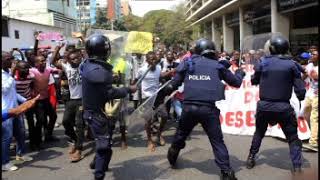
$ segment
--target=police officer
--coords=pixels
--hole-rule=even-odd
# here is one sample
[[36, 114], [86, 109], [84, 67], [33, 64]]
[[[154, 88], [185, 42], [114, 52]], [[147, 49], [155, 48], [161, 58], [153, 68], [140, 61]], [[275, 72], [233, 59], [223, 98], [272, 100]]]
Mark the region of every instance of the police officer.
[[220, 110], [215, 106], [215, 102], [224, 99], [224, 84], [220, 81], [223, 80], [233, 87], [240, 87], [245, 73], [240, 69], [234, 74], [227, 69], [231, 66], [227, 61], [219, 62], [216, 57], [215, 46], [213, 42], [207, 39], [199, 39], [196, 43], [194, 49], [194, 54], [189, 58], [182, 62], [177, 68], [176, 74], [172, 82], [162, 91], [160, 91], [155, 103], [155, 107], [162, 103], [163, 96], [169, 94], [180, 86], [184, 81], [184, 94], [183, 109], [180, 121], [172, 144], [168, 151], [167, 157], [171, 165], [174, 166], [180, 151], [185, 147], [185, 141], [195, 126], [200, 123], [208, 136], [216, 159], [215, 161], [221, 170], [221, 176], [223, 180], [236, 180], [236, 178], [230, 164], [228, 152], [224, 142], [219, 118]]
[[279, 123], [289, 143], [290, 155], [293, 165], [293, 172], [300, 172], [302, 163], [301, 150], [302, 143], [297, 134], [297, 121], [294, 110], [289, 103], [292, 93], [292, 87], [294, 87], [294, 91], [299, 101], [303, 100], [306, 92], [303, 80], [302, 80], [299, 68], [293, 60], [286, 55], [289, 49], [289, 42], [284, 37], [277, 35], [279, 36], [273, 36], [270, 40], [269, 50], [271, 55], [263, 57], [260, 63], [254, 67], [255, 72], [251, 79], [251, 83], [254, 85], [259, 85], [259, 92], [260, 99], [257, 104], [256, 117], [256, 130], [253, 137], [249, 155], [246, 164], [248, 169], [255, 167], [255, 156], [258, 152], [263, 138], [269, 124], [274, 125]]
[[108, 38], [102, 35], [97, 34], [93, 34], [88, 39], [85, 44], [89, 58], [84, 62], [81, 68], [82, 74], [83, 109], [84, 108], [83, 117], [88, 123], [93, 133], [96, 143], [95, 166], [95, 179], [100, 180], [104, 179], [105, 173], [108, 167], [112, 154], [111, 145], [112, 147], [112, 127], [111, 129], [112, 122], [108, 121], [103, 111], [106, 102], [113, 99], [123, 98], [130, 92], [135, 92], [136, 90], [135, 86], [119, 88], [113, 88], [112, 85], [113, 80], [112, 75], [112, 66], [105, 61], [109, 57], [111, 50], [110, 42]]

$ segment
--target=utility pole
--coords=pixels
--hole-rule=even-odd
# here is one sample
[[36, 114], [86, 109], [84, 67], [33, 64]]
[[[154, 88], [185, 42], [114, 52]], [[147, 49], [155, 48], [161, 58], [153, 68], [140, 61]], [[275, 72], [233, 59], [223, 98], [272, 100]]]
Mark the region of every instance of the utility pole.
[[115, 20], [111, 19], [111, 29], [113, 32], [114, 28], [114, 23], [113, 25], [114, 21]]

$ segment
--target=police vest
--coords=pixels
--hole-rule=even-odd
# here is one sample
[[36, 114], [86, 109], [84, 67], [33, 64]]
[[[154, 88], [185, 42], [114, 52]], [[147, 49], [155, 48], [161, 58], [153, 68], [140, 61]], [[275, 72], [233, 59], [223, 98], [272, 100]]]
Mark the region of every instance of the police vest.
[[294, 74], [293, 70], [296, 69], [294, 63], [291, 59], [285, 58], [281, 58], [274, 56], [268, 56], [263, 58], [262, 59], [259, 68], [261, 72], [260, 81], [259, 92], [260, 96], [260, 100], [275, 102], [289, 102], [292, 94], [293, 82], [294, 78]]
[[[186, 63], [189, 68], [186, 70], [184, 82], [185, 85], [184, 90], [184, 94], [185, 96], [184, 101], [196, 101], [208, 103], [212, 104], [216, 101], [224, 99], [224, 86], [219, 77], [219, 69], [218, 71], [219, 66], [218, 61], [199, 56], [192, 56], [188, 61], [192, 61], [192, 63], [188, 62]], [[191, 63], [193, 67], [190, 68]]]
[[81, 68], [82, 72], [82, 80], [83, 106], [84, 110], [91, 110], [101, 112], [104, 108], [105, 102], [111, 99], [112, 99], [112, 97], [108, 97], [108, 89], [112, 89], [112, 66], [103, 62], [98, 61], [94, 60], [86, 60], [83, 64]]

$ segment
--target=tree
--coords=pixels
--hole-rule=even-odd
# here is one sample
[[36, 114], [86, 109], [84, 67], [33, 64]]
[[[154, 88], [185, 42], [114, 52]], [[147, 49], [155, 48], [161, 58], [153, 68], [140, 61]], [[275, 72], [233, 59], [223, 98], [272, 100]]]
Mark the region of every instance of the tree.
[[172, 46], [180, 44], [185, 45], [195, 39], [192, 36], [193, 32], [191, 27], [187, 27], [190, 23], [185, 21], [186, 18], [184, 12], [186, 11], [183, 4], [178, 4], [174, 10], [156, 10], [150, 11], [143, 16], [142, 18], [138, 16], [130, 15], [124, 18], [124, 24], [128, 31], [144, 31], [153, 33], [153, 37], [159, 37], [161, 42], [168, 46]]
[[92, 27], [92, 28], [101, 29], [111, 29], [111, 23], [107, 18], [107, 11], [101, 8], [97, 8], [96, 18], [96, 22]]

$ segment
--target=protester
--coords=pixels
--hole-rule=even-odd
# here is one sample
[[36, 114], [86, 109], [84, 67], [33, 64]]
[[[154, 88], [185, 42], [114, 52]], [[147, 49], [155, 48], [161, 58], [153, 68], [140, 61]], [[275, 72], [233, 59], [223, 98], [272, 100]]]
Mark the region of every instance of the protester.
[[[314, 148], [318, 149], [318, 62], [319, 58], [317, 49], [311, 52], [311, 56], [310, 63], [306, 66], [306, 70], [307, 72], [304, 78], [308, 77], [310, 80], [310, 87], [308, 91], [307, 92], [305, 101], [304, 106], [305, 110], [304, 110], [306, 114], [310, 114], [311, 112], [310, 121], [311, 137], [310, 137], [308, 145]], [[305, 117], [305, 119], [309, 119], [309, 117]]]
[[[59, 68], [63, 70], [67, 77], [67, 81], [70, 92], [70, 97], [69, 101], [67, 101], [65, 105], [65, 109], [62, 122], [65, 129], [65, 134], [70, 138], [72, 143], [70, 148], [68, 152], [69, 154], [69, 158], [71, 162], [76, 162], [80, 161], [83, 157], [82, 158], [82, 153], [84, 137], [84, 121], [82, 117], [82, 82], [80, 72], [80, 65], [82, 61], [80, 50], [73, 50], [68, 52], [67, 62], [60, 61], [56, 58], [54, 58], [53, 63]], [[61, 46], [57, 46], [54, 54], [57, 54], [61, 48]]]
[[[30, 100], [35, 94], [33, 90], [34, 76], [34, 75], [28, 72], [31, 67], [28, 62], [24, 61], [19, 61], [17, 64], [16, 68], [13, 73], [15, 78], [16, 84], [16, 89], [19, 94], [28, 100]], [[34, 108], [30, 108], [29, 110], [25, 112], [26, 120], [27, 118], [29, 137], [29, 145], [31, 150], [36, 150], [37, 147], [36, 142], [35, 125], [34, 116], [35, 112]]]
[[[50, 102], [48, 89], [49, 87], [49, 82], [50, 74], [55, 73], [59, 73], [59, 69], [48, 67], [46, 65], [46, 60], [44, 56], [40, 55], [35, 57], [35, 68], [31, 68], [30, 71], [34, 76], [34, 88], [35, 92], [40, 94], [40, 97], [35, 106], [36, 120], [37, 118], [36, 125], [36, 135], [37, 139], [35, 143], [36, 143], [37, 148], [41, 148], [42, 136], [42, 128], [44, 128], [45, 140], [47, 142], [57, 141], [58, 139], [52, 135], [54, 127], [57, 117], [57, 115], [53, 107]], [[47, 121], [47, 116], [49, 116], [49, 124]]]
[[[19, 116], [20, 117], [12, 117], [7, 120], [2, 122], [2, 171], [14, 171], [18, 169], [18, 167], [14, 165], [10, 162], [10, 144], [12, 140], [12, 136], [14, 136], [17, 142], [16, 153], [16, 160], [23, 161], [29, 161], [33, 160], [31, 157], [23, 155], [26, 153], [25, 144], [25, 129], [23, 117]], [[18, 102], [22, 103], [26, 102], [26, 98], [23, 97], [16, 92], [16, 86], [15, 82], [10, 73], [10, 68], [14, 57], [8, 53], [2, 51], [2, 59], [1, 57], [2, 63], [2, 111], [9, 110], [18, 106]]]
[[[138, 79], [146, 72], [148, 68], [152, 68], [151, 69], [142, 81], [141, 85], [142, 97], [143, 101], [144, 101], [153, 95], [159, 88], [159, 81], [161, 73], [161, 69], [160, 65], [157, 64], [157, 60], [154, 52], [151, 51], [147, 53], [146, 58], [146, 63], [139, 69], [137, 78], [135, 79]], [[147, 140], [148, 148], [150, 152], [154, 152], [155, 150], [155, 144], [152, 140], [152, 135], [151, 126], [154, 120], [152, 116], [151, 119], [147, 121], [146, 120], [145, 128], [147, 136]], [[164, 139], [161, 134], [163, 127], [160, 127], [158, 136], [159, 136], [160, 145], [165, 143]], [[166, 120], [165, 113], [161, 113], [163, 119]]]

